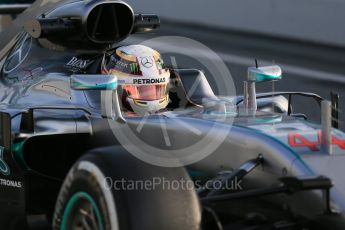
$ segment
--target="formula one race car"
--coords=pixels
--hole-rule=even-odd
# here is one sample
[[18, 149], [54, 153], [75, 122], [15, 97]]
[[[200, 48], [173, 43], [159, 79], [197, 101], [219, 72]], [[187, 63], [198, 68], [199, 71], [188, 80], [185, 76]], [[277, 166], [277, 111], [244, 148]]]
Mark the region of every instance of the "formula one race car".
[[[279, 92], [256, 94], [255, 86], [256, 82], [268, 82], [280, 80], [283, 72], [278, 66], [249, 68], [243, 96], [221, 97], [215, 95], [203, 72], [196, 69], [170, 68], [169, 99], [165, 110], [154, 113], [141, 115], [125, 112], [118, 96], [123, 80], [115, 74], [101, 72], [102, 61], [109, 49], [133, 33], [151, 31], [160, 25], [156, 15], [135, 14], [129, 5], [121, 1], [110, 0], [68, 1], [37, 1], [14, 21], [13, 25], [1, 34], [0, 125], [0, 228], [6, 230], [31, 228], [28, 216], [44, 215], [47, 223], [55, 229], [96, 229], [100, 230], [169, 229], [345, 229], [345, 192], [345, 134], [338, 129], [337, 112], [338, 102], [336, 97], [330, 102], [315, 94], [302, 92]], [[310, 123], [304, 114], [293, 114], [292, 98], [296, 95], [315, 99], [320, 106], [321, 124]], [[132, 85], [145, 84], [140, 78]], [[138, 71], [137, 66], [129, 66], [133, 72]], [[141, 64], [151, 66], [150, 59]]]

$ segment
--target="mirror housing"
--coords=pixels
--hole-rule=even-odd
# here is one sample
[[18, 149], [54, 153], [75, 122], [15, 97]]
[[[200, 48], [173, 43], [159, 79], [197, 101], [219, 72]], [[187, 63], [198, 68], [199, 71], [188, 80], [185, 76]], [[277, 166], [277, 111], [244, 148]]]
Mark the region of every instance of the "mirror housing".
[[70, 79], [70, 87], [75, 90], [114, 90], [116, 89], [118, 84], [117, 81], [117, 77], [112, 75], [103, 75], [99, 74], [91, 75], [83, 74], [85, 75], [72, 75]]
[[78, 90], [97, 90], [101, 91], [101, 111], [102, 117], [111, 119], [116, 120], [123, 123], [126, 122], [122, 115], [120, 104], [118, 97], [117, 90], [118, 84], [117, 77], [113, 75], [109, 75], [97, 74], [92, 75], [86, 74], [80, 74], [78, 75], [71, 75], [70, 80], [70, 85], [71, 89]]
[[255, 67], [250, 67], [248, 68], [248, 72], [247, 81], [244, 81], [244, 108], [246, 113], [249, 113], [254, 116], [257, 110], [256, 92], [255, 83], [257, 82], [261, 82], [274, 81], [282, 79], [282, 71], [280, 67], [276, 65], [275, 66]]
[[261, 82], [270, 81], [281, 80], [282, 78], [282, 72], [281, 68], [277, 65], [273, 66], [257, 67], [259, 68], [253, 67], [249, 67], [248, 70], [248, 81]]

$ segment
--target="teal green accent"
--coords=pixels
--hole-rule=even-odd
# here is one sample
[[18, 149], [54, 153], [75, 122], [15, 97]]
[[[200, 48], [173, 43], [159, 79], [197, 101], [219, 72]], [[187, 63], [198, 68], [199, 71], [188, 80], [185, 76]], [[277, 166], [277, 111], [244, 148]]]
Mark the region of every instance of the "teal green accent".
[[20, 167], [25, 171], [29, 171], [30, 169], [26, 162], [24, 158], [23, 149], [25, 142], [26, 141], [21, 141], [23, 142], [14, 143], [12, 146], [12, 153], [14, 158]]
[[81, 89], [83, 89], [88, 90], [86, 89], [93, 90], [100, 90], [105, 89], [109, 90], [116, 89], [118, 85], [117, 82], [113, 82], [106, 84], [100, 84], [92, 86], [90, 85], [86, 85], [79, 82], [72, 82], [71, 85], [72, 88]]
[[133, 64], [130, 64], [131, 73], [136, 74], [138, 71], [139, 73], [138, 68], [138, 67], [136, 63], [131, 63]]
[[0, 146], [0, 171], [3, 175], [7, 176], [10, 175], [10, 169], [6, 162], [4, 161], [3, 156], [4, 150], [5, 150], [3, 146]]
[[187, 171], [190, 177], [194, 180], [200, 179], [207, 178], [210, 176], [204, 172], [190, 169], [187, 169]]
[[289, 151], [290, 153], [296, 157], [296, 160], [300, 161], [311, 174], [314, 174], [312, 169], [305, 163], [298, 153], [297, 153], [291, 148], [281, 141], [265, 133], [255, 129], [247, 127], [248, 126], [234, 125], [235, 126], [246, 129], [253, 131], [262, 135], [272, 140], [277, 143], [278, 143], [283, 147]]
[[258, 73], [255, 74], [255, 79], [248, 79], [250, 80], [260, 82], [267, 81], [278, 80], [282, 79], [282, 75], [277, 76], [269, 75]]
[[275, 118], [270, 117], [266, 118], [256, 118], [254, 121], [254, 123], [265, 124], [278, 123], [282, 122], [282, 116], [278, 116], [280, 117], [273, 117]]
[[98, 224], [98, 229], [100, 230], [104, 230], [104, 228], [101, 213], [97, 206], [96, 202], [95, 201], [88, 193], [84, 192], [77, 192], [70, 198], [67, 204], [63, 214], [60, 230], [67, 230], [67, 221], [75, 204], [81, 199], [85, 199], [89, 202], [91, 203], [92, 207], [94, 210], [95, 211]]
[[137, 64], [136, 63], [132, 63], [128, 66], [130, 66], [131, 73], [134, 74], [138, 73], [139, 72], [139, 68]]

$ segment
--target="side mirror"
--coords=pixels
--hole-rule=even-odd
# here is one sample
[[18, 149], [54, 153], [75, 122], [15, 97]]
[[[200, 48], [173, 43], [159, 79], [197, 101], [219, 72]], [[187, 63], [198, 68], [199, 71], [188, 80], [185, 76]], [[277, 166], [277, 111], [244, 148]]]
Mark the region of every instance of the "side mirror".
[[70, 87], [75, 90], [116, 90], [118, 85], [117, 78], [116, 76], [110, 75], [100, 75], [102, 74], [96, 75], [90, 75], [87, 74], [83, 75], [72, 75], [70, 79]]
[[96, 75], [81, 74], [79, 75], [71, 75], [70, 82], [70, 87], [75, 90], [97, 90], [101, 91], [101, 109], [102, 117], [116, 120], [122, 123], [125, 123], [125, 120], [122, 115], [120, 104], [117, 93], [118, 81], [116, 76], [110, 75], [94, 74]]
[[275, 66], [255, 67], [250, 67], [248, 68], [248, 72], [247, 81], [244, 82], [244, 106], [246, 113], [251, 113], [249, 114], [255, 115], [257, 108], [256, 94], [255, 83], [258, 82], [263, 82], [280, 80], [282, 77], [282, 71], [280, 67], [276, 65]]
[[250, 81], [259, 82], [272, 81], [277, 80], [281, 80], [282, 78], [282, 71], [280, 67], [276, 65], [275, 66], [271, 66], [259, 67], [258, 68], [252, 67], [248, 68], [248, 80]]

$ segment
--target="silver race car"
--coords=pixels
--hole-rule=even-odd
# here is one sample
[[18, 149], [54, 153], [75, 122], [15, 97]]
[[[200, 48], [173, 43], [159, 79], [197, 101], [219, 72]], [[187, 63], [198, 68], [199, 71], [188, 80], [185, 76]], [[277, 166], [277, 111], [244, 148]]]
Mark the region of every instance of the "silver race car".
[[[14, 22], [12, 26], [1, 34], [0, 124], [0, 228], [5, 230], [30, 228], [30, 216], [44, 215], [47, 224], [57, 230], [78, 229], [90, 230], [185, 229], [345, 229], [345, 133], [338, 129], [338, 101], [335, 95], [330, 102], [313, 93], [299, 92], [271, 92], [257, 94], [255, 86], [259, 83], [269, 84], [282, 78], [280, 66], [250, 67], [244, 81], [244, 96], [216, 96], [204, 73], [198, 69], [170, 68], [169, 101], [165, 109], [155, 113], [141, 115], [126, 113], [118, 96], [124, 81], [115, 74], [101, 74], [100, 69], [108, 50], [133, 33], [151, 31], [159, 27], [159, 19], [156, 15], [135, 14], [129, 5], [121, 1], [92, 0], [88, 1], [68, 0], [64, 1], [37, 1], [28, 10], [26, 5], [13, 7], [3, 6], [1, 12], [18, 13], [26, 9]], [[309, 121], [306, 115], [294, 112], [292, 102], [296, 95], [316, 100], [320, 107], [321, 120], [320, 124]]]

